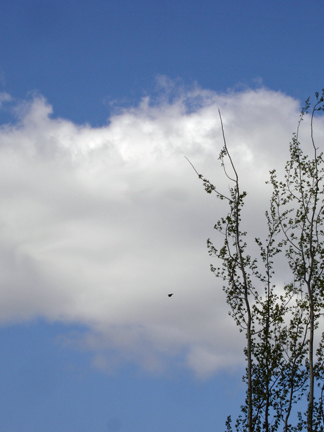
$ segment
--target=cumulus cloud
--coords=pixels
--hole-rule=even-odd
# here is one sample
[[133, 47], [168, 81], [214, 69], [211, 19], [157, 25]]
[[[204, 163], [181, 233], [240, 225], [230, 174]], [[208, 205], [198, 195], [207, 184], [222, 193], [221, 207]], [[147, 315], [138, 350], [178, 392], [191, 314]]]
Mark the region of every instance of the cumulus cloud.
[[[198, 376], [204, 376], [226, 367], [232, 367], [241, 360], [241, 349], [244, 342], [228, 315], [221, 281], [217, 280], [209, 270], [210, 259], [206, 250], [206, 239], [214, 235], [212, 228], [215, 222], [226, 210], [226, 205], [205, 193], [194, 172], [183, 156], [188, 157], [196, 168], [226, 192], [228, 184], [217, 159], [223, 143], [217, 109], [221, 109], [228, 143], [244, 188], [249, 192], [244, 216], [247, 229], [253, 229], [253, 237], [263, 235], [265, 214], [272, 189], [264, 183], [271, 168], [283, 166], [288, 156], [288, 145], [299, 117], [299, 102], [281, 93], [261, 89], [221, 95], [197, 88], [189, 91], [181, 91], [171, 100], [162, 97], [155, 104], [146, 96], [138, 106], [121, 110], [110, 117], [108, 124], [97, 129], [87, 125], [77, 125], [68, 120], [52, 117], [52, 108], [44, 98], [39, 96], [16, 107], [17, 120], [0, 128], [0, 319], [2, 323], [19, 322], [39, 317], [49, 320], [82, 324], [88, 329], [84, 334], [65, 337], [65, 342], [85, 347], [96, 352], [92, 365], [101, 369], [127, 361], [135, 361], [147, 370], [161, 370], [170, 359], [177, 359], [179, 366], [193, 369]], [[0, 101], [8, 101], [10, 97], [3, 94]], [[322, 134], [324, 130], [322, 122], [317, 130]]]

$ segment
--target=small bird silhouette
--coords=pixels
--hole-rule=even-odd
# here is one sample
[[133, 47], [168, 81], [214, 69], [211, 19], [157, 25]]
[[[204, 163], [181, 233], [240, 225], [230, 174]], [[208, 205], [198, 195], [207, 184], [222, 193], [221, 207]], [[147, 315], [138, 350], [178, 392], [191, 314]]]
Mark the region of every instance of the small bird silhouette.
[[171, 297], [173, 294], [173, 293], [171, 293], [167, 295], [169, 296], [167, 297]]

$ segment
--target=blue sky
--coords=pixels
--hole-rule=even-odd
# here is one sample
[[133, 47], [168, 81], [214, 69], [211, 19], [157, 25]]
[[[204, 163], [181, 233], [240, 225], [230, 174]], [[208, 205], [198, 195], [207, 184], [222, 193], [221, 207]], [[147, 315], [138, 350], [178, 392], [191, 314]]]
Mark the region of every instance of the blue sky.
[[[324, 3], [318, 0], [290, 1], [116, 1], [20, 1], [0, 2], [0, 228], [0, 345], [0, 422], [3, 432], [199, 432], [222, 431], [228, 413], [235, 416], [244, 397], [242, 352], [243, 340], [228, 316], [221, 285], [209, 271], [210, 260], [205, 245], [216, 219], [227, 209], [205, 194], [184, 156], [188, 156], [199, 170], [227, 189], [217, 158], [222, 143], [217, 108], [222, 110], [226, 132], [245, 189], [249, 191], [245, 221], [255, 237], [264, 233], [263, 218], [271, 191], [264, 186], [270, 168], [281, 168], [287, 156], [289, 140], [296, 126], [302, 101], [323, 88], [323, 29]], [[316, 131], [319, 141], [324, 135], [324, 124], [319, 118]], [[278, 283], [284, 279], [284, 269], [278, 269]]]
[[260, 79], [269, 89], [282, 91], [294, 97], [305, 98], [316, 88], [322, 88], [322, 67], [321, 44], [323, 33], [321, 25], [323, 6], [321, 1], [274, 1], [270, 3], [255, 1], [244, 2], [240, 1], [145, 1], [34, 1], [24, 2], [15, 0], [1, 4], [1, 51], [3, 83], [7, 91], [15, 97], [25, 98], [28, 91], [36, 90], [45, 96], [54, 107], [55, 115], [62, 116], [77, 122], [89, 122], [95, 125], [102, 124], [109, 115], [109, 101], [124, 101], [133, 104], [146, 92], [151, 93], [155, 86], [156, 75], [165, 75], [172, 79], [181, 79], [187, 84], [197, 81], [201, 87], [221, 92], [243, 85], [253, 86]]

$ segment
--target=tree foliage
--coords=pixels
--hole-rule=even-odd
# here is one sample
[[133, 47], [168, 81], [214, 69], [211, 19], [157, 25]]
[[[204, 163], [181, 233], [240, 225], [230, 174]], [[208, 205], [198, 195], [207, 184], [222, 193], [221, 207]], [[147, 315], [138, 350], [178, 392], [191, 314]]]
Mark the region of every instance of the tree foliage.
[[[279, 179], [276, 170], [271, 170], [269, 183], [273, 190], [269, 208], [266, 212], [267, 235], [265, 239], [255, 239], [260, 254], [251, 257], [249, 245], [250, 238], [243, 228], [242, 211], [247, 193], [241, 190], [239, 176], [227, 145], [221, 115], [219, 111], [224, 144], [219, 156], [220, 163], [231, 186], [228, 194], [222, 193], [207, 179], [194, 169], [201, 180], [207, 193], [214, 194], [221, 200], [227, 200], [228, 212], [216, 222], [214, 227], [224, 240], [219, 248], [208, 238], [207, 243], [209, 255], [216, 258], [216, 264], [210, 266], [215, 276], [222, 279], [230, 314], [246, 339], [244, 351], [246, 362], [246, 371], [242, 379], [246, 384], [246, 398], [241, 407], [241, 413], [233, 425], [230, 415], [226, 423], [226, 431], [258, 432], [293, 431], [324, 432], [324, 336], [321, 332], [321, 320], [324, 303], [324, 163], [323, 154], [316, 146], [314, 136], [314, 121], [324, 108], [324, 88], [321, 95], [315, 94], [316, 100], [313, 105], [307, 99], [290, 146], [290, 157], [286, 164], [284, 179]], [[299, 141], [299, 131], [304, 118], [309, 121], [311, 156], [305, 154]], [[286, 261], [289, 271], [285, 278], [289, 281], [282, 286], [276, 286], [275, 267], [279, 258]]]

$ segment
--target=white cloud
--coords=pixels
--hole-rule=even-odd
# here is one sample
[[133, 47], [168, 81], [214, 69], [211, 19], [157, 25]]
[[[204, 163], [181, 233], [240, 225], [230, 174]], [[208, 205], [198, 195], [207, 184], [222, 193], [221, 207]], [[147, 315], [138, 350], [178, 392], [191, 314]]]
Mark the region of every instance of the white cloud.
[[[101, 369], [122, 361], [136, 361], [147, 369], [162, 369], [167, 358], [179, 355], [184, 365], [202, 376], [239, 362], [243, 339], [229, 317], [221, 284], [209, 270], [210, 261], [205, 244], [207, 237], [213, 236], [213, 224], [226, 210], [226, 205], [207, 195], [184, 156], [188, 157], [197, 168], [226, 192], [228, 186], [216, 157], [223, 145], [217, 109], [221, 108], [228, 144], [244, 187], [248, 191], [247, 206], [244, 214], [247, 228], [253, 229], [254, 237], [263, 233], [264, 215], [271, 192], [270, 187], [264, 185], [269, 169], [283, 165], [288, 155], [288, 145], [299, 117], [299, 103], [288, 96], [264, 89], [219, 95], [198, 89], [181, 93], [171, 103], [162, 98], [158, 104], [151, 104], [148, 97], [137, 107], [123, 110], [110, 118], [109, 125], [98, 128], [76, 125], [67, 120], [51, 118], [52, 109], [42, 97], [37, 97], [31, 102], [20, 105], [18, 122], [1, 127], [0, 135], [0, 318], [3, 323], [27, 320], [40, 316], [49, 320], [85, 324], [90, 331], [76, 339], [97, 353], [92, 364]], [[112, 360], [104, 356], [105, 350], [113, 350]], [[318, 133], [323, 134], [324, 128], [321, 122]], [[167, 298], [168, 292], [175, 292], [173, 297]]]

